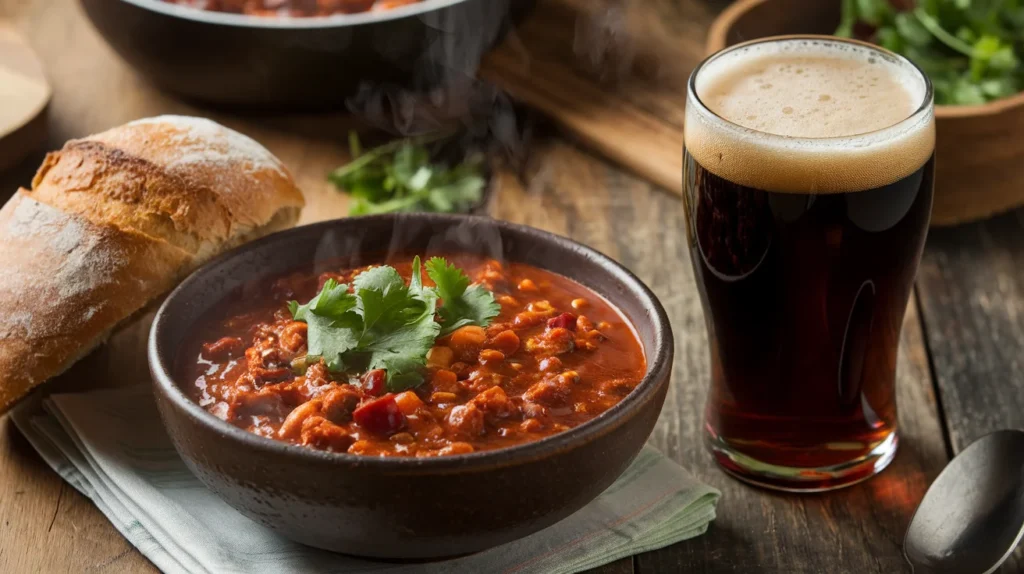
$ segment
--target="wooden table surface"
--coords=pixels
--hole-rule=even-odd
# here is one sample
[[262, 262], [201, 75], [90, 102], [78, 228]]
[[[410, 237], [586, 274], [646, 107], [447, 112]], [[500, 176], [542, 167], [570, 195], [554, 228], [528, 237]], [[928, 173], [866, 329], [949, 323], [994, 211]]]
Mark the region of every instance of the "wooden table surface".
[[[806, 496], [784, 495], [753, 489], [724, 476], [704, 450], [700, 437], [705, 389], [709, 375], [706, 334], [683, 235], [683, 209], [678, 198], [636, 178], [557, 135], [533, 143], [524, 178], [503, 174], [493, 215], [554, 231], [596, 247], [628, 266], [657, 293], [671, 317], [677, 343], [673, 385], [650, 443], [723, 493], [717, 519], [705, 537], [619, 561], [598, 571], [607, 574], [670, 572], [909, 572], [901, 556], [900, 544], [912, 513], [925, 490], [952, 455], [986, 432], [1024, 424], [1024, 210], [1010, 213], [981, 224], [932, 231], [904, 325], [898, 374], [901, 444], [895, 462], [880, 477], [836, 493]], [[0, 0], [0, 19], [9, 18], [28, 37], [46, 65], [54, 90], [50, 113], [50, 149], [58, 148], [67, 139], [98, 131], [140, 117], [166, 113], [204, 114], [255, 137], [290, 166], [309, 199], [303, 223], [345, 215], [345, 202], [323, 181], [326, 171], [345, 160], [344, 136], [349, 120], [340, 116], [240, 117], [198, 109], [159, 92], [132, 73], [100, 39], [73, 0]], [[0, 572], [149, 572], [154, 567], [121, 537], [90, 502], [53, 474], [8, 421], [0, 418]], [[146, 320], [124, 330], [65, 375], [47, 385], [47, 391], [138, 382], [147, 378], [144, 351]], [[699, 60], [707, 25], [725, 2], [708, 0], [639, 0], [652, 3], [668, 29], [675, 30], [687, 67]], [[21, 166], [0, 174], [0, 201], [20, 185], [28, 185], [40, 154]], [[1024, 572], [1024, 554], [1019, 550], [1002, 572]]]

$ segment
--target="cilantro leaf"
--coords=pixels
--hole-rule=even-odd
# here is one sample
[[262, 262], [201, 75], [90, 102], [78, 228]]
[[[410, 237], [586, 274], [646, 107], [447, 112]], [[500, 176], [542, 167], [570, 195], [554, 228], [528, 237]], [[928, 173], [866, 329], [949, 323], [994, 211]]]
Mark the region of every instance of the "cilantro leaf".
[[356, 308], [358, 313], [362, 316], [364, 328], [363, 334], [373, 330], [379, 321], [387, 321], [396, 319], [393, 315], [404, 311], [409, 298], [408, 289], [398, 272], [393, 267], [383, 266], [373, 268], [358, 275], [353, 282], [358, 301]]
[[434, 293], [425, 291], [414, 270], [412, 287], [407, 287], [395, 268], [385, 266], [372, 269], [359, 275], [354, 282], [359, 303], [357, 309], [363, 320], [363, 331], [359, 338], [358, 352], [367, 353], [368, 369], [385, 369], [388, 374], [388, 390], [395, 392], [416, 386], [424, 380], [420, 372], [425, 365], [426, 355], [440, 332], [440, 326], [435, 320], [437, 298]]
[[[463, 272], [439, 257], [427, 263], [427, 273], [438, 287], [424, 287], [420, 258], [413, 260], [411, 281], [408, 286], [394, 267], [382, 266], [367, 270], [354, 279], [352, 288], [328, 279], [319, 293], [303, 306], [292, 300], [288, 305], [294, 319], [308, 324], [307, 358], [323, 358], [332, 372], [384, 369], [388, 376], [387, 387], [390, 392], [398, 392], [422, 384], [427, 353], [443, 329], [434, 317], [441, 316], [449, 331], [467, 324], [486, 326], [500, 310], [491, 293], [480, 286], [472, 286]], [[445, 306], [438, 309], [442, 298]], [[311, 364], [307, 359], [301, 365]]]
[[323, 358], [331, 371], [340, 371], [345, 369], [344, 354], [356, 347], [358, 342], [353, 327], [359, 323], [359, 317], [354, 311], [357, 304], [356, 297], [350, 293], [348, 285], [338, 284], [334, 279], [329, 279], [318, 294], [305, 305], [300, 305], [295, 300], [288, 303], [289, 308], [295, 320], [306, 322], [308, 326], [307, 356]]
[[437, 212], [467, 212], [480, 203], [486, 185], [483, 155], [471, 155], [455, 166], [434, 162], [428, 145], [451, 135], [447, 133], [394, 141], [363, 153], [357, 135], [352, 131], [349, 135], [349, 145], [353, 159], [350, 163], [333, 171], [327, 178], [333, 185], [351, 196], [350, 215], [402, 212], [430, 211]]
[[340, 372], [346, 370], [349, 366], [346, 355], [358, 346], [358, 341], [355, 335], [356, 331], [353, 327], [358, 324], [358, 318], [349, 313], [342, 317], [335, 319], [312, 314], [307, 320], [308, 328], [308, 356], [323, 358], [331, 372]]
[[421, 371], [424, 367], [427, 353], [433, 345], [440, 331], [440, 326], [433, 317], [437, 306], [419, 301], [421, 309], [420, 315], [404, 323], [401, 328], [388, 330], [379, 330], [370, 341], [359, 349], [370, 354], [368, 369], [386, 369], [388, 376], [388, 391], [398, 392], [418, 385], [424, 381]]
[[977, 105], [1018, 93], [1024, 86], [1024, 11], [1024, 4], [1019, 0], [919, 0], [915, 2], [888, 0], [843, 0], [841, 21], [835, 35], [851, 37], [859, 33], [865, 39], [873, 41], [912, 60], [928, 74], [933, 82], [936, 104]]
[[448, 334], [463, 326], [470, 325], [487, 326], [493, 318], [499, 314], [501, 309], [491, 292], [479, 285], [470, 285], [470, 280], [463, 271], [439, 257], [433, 257], [426, 263], [427, 274], [437, 286], [437, 293], [443, 302], [438, 314], [443, 322], [442, 335]]

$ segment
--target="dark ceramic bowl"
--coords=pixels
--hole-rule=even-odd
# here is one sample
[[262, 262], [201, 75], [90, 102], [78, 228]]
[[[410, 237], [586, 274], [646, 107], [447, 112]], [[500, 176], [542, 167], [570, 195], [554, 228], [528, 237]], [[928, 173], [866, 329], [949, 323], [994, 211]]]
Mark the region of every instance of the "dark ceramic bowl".
[[[524, 226], [473, 216], [417, 214], [342, 219], [298, 228], [256, 241], [221, 257], [194, 273], [171, 294], [156, 315], [149, 342], [149, 357], [158, 407], [177, 451], [199, 479], [241, 513], [289, 538], [308, 545], [350, 554], [391, 559], [422, 559], [472, 553], [523, 537], [563, 519], [593, 500], [625, 470], [652, 432], [666, 395], [673, 358], [673, 338], [664, 309], [648, 288], [622, 266], [594, 250], [564, 238]], [[389, 251], [420, 254], [466, 252], [528, 263], [572, 278], [614, 302], [635, 327], [648, 359], [648, 372], [639, 386], [618, 405], [582, 426], [535, 442], [506, 449], [435, 458], [374, 458], [318, 451], [257, 436], [218, 419], [188, 399], [174, 377], [174, 361], [193, 324], [224, 298], [242, 296], [245, 284], [304, 267], [317, 272], [326, 268], [321, 261], [357, 265], [381, 261], [364, 255]]]
[[430, 0], [389, 10], [311, 18], [270, 18], [205, 11], [156, 0], [80, 0], [90, 20], [117, 53], [144, 76], [167, 91], [214, 104], [263, 108], [338, 108], [359, 91], [390, 88], [425, 89], [475, 75], [482, 55], [501, 40], [511, 24], [531, 9], [536, 0]]

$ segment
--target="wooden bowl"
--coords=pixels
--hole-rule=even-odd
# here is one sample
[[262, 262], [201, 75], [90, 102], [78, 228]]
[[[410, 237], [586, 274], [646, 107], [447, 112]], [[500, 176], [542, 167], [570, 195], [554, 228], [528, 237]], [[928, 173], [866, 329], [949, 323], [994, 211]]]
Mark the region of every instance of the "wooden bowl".
[[[937, 133], [936, 162], [936, 186], [932, 218], [933, 226], [953, 225], [978, 220], [1024, 204], [1024, 93], [980, 106], [936, 106]], [[724, 11], [710, 28], [707, 46], [709, 54], [744, 41], [762, 37], [791, 34], [833, 34], [840, 20], [841, 2], [837, 0], [739, 0]]]
[[[628, 467], [651, 433], [665, 400], [673, 361], [673, 337], [667, 315], [654, 294], [624, 267], [586, 246], [536, 229], [481, 217], [432, 214], [393, 214], [335, 220], [281, 232], [248, 244], [209, 263], [183, 282], [169, 297], [155, 317], [149, 342], [149, 358], [157, 403], [169, 435], [186, 464], [205, 485], [246, 516], [297, 542], [338, 552], [388, 559], [428, 559], [476, 552], [532, 534], [576, 512], [604, 491]], [[647, 373], [639, 385], [616, 406], [578, 427], [526, 444], [491, 451], [427, 458], [380, 458], [316, 450], [258, 436], [219, 419], [185, 396], [173, 365], [193, 325], [218, 303], [251, 281], [338, 261], [367, 263], [387, 245], [399, 252], [465, 252], [522, 262], [568, 276], [614, 303], [635, 327], [649, 363]]]

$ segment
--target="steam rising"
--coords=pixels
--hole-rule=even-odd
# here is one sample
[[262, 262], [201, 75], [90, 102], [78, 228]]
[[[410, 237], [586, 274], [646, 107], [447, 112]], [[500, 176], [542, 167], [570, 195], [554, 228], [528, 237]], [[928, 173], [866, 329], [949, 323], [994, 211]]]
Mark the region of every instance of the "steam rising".
[[[346, 101], [348, 110], [367, 125], [403, 137], [457, 130], [459, 143], [466, 153], [482, 150], [524, 171], [534, 128], [534, 113], [516, 104], [506, 93], [476, 76], [483, 57], [502, 37], [528, 62], [532, 47], [513, 31], [501, 28], [516, 0], [469, 0], [446, 9], [430, 12], [418, 17], [423, 24], [439, 32], [433, 45], [426, 47], [411, 82], [400, 84], [363, 83], [357, 94]], [[617, 83], [636, 75], [644, 57], [643, 48], [635, 45], [637, 23], [631, 15], [635, 0], [579, 0], [572, 3], [566, 36], [551, 41], [569, 51], [566, 55], [584, 75], [601, 83]], [[376, 252], [365, 261], [350, 261], [353, 266], [380, 262], [383, 254], [386, 258], [459, 252], [469, 252], [501, 261], [506, 250], [497, 228], [480, 221], [445, 229], [425, 238], [420, 225], [405, 224], [402, 215], [389, 242], [370, 246], [362, 238], [327, 234], [316, 254], [317, 261], [337, 261], [340, 255]], [[540, 195], [556, 174], [553, 166], [545, 164], [522, 184], [531, 195]], [[567, 9], [540, 2], [540, 10]], [[490, 193], [498, 193], [496, 176]], [[386, 49], [384, 38], [379, 48]]]
[[[421, 24], [436, 31], [435, 41], [424, 49], [422, 56], [415, 64], [413, 78], [409, 85], [386, 85], [363, 83], [356, 95], [347, 101], [348, 110], [375, 127], [405, 136], [432, 132], [460, 121], [465, 123], [490, 110], [487, 106], [489, 99], [493, 107], [503, 111], [503, 103], [493, 94], [494, 90], [482, 85], [476, 76], [483, 55], [499, 42], [513, 0], [485, 0], [459, 3], [455, 7], [432, 11], [420, 15]], [[380, 49], [386, 50], [387, 39], [382, 39]]]

